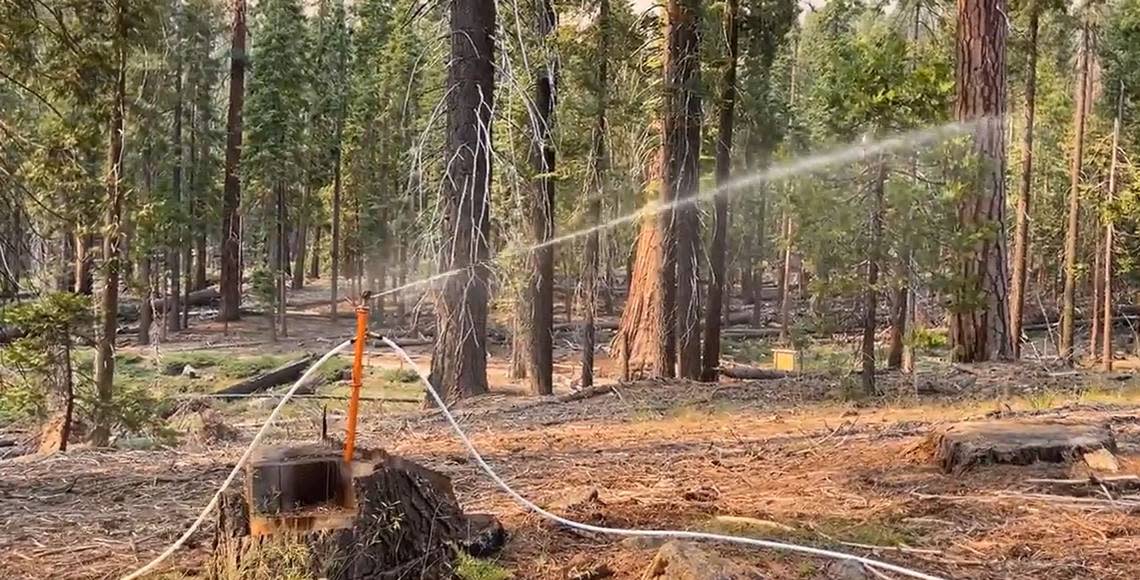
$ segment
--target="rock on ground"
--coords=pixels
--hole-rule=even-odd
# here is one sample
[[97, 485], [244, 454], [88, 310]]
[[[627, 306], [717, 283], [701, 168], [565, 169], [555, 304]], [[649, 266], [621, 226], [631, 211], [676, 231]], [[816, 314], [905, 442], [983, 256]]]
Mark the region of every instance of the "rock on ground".
[[641, 580], [767, 580], [758, 570], [721, 557], [693, 544], [674, 541], [670, 541], [662, 546], [649, 566], [641, 576]]

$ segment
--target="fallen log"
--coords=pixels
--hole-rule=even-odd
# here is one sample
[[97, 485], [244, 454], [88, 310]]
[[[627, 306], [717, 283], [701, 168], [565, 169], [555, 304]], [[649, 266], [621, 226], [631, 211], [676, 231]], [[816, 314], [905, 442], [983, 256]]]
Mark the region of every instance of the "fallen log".
[[[1056, 328], [1060, 326], [1060, 320], [1054, 320], [1047, 323], [1036, 323], [1023, 326], [1023, 332], [1031, 332], [1047, 330], [1051, 328]], [[1120, 315], [1113, 318], [1114, 325], [1128, 324], [1133, 325], [1140, 321], [1140, 316], [1130, 315]], [[1089, 319], [1074, 320], [1074, 326], [1091, 326], [1093, 321]]]
[[[190, 307], [201, 307], [213, 305], [221, 300], [221, 295], [219, 290], [215, 285], [207, 288], [190, 292], [187, 303]], [[119, 305], [118, 316], [120, 320], [129, 322], [139, 319], [141, 303], [132, 302]], [[161, 314], [165, 310], [168, 303], [172, 303], [172, 297], [156, 298], [151, 301], [151, 307], [156, 312]]]
[[721, 331], [721, 338], [772, 338], [779, 337], [781, 330], [778, 328], [726, 328]]
[[558, 401], [564, 403], [587, 399], [611, 393], [618, 393], [613, 385], [605, 384], [596, 385], [567, 394], [558, 397]]
[[322, 455], [257, 459], [246, 471], [247, 486], [252, 497], [235, 490], [222, 495], [207, 577], [222, 578], [250, 577], [265, 578], [308, 577], [354, 579], [411, 578], [438, 580], [454, 578], [454, 563], [459, 550], [480, 558], [494, 554], [506, 541], [506, 532], [492, 516], [463, 513], [447, 476], [407, 460], [381, 452], [361, 452], [350, 470], [330, 468], [341, 464], [337, 449], [318, 448]]
[[[1033, 308], [1028, 310], [1023, 322], [1023, 330], [1030, 330], [1039, 326], [1043, 329], [1045, 324], [1050, 323], [1054, 324], [1059, 323], [1060, 317], [1060, 312], [1058, 308], [1054, 307], [1047, 307], [1044, 312], [1039, 308]], [[1114, 307], [1115, 314], [1122, 316], [1140, 316], [1140, 305], [1134, 304], [1119, 304]], [[1087, 319], [1088, 308], [1075, 308], [1077, 315], [1082, 315], [1088, 325]]]
[[254, 393], [297, 380], [302, 374], [316, 359], [316, 355], [309, 355], [301, 359], [288, 363], [259, 375], [214, 392], [215, 395], [243, 394]]
[[[583, 325], [580, 321], [566, 322], [556, 323], [552, 326], [554, 331], [579, 331]], [[620, 321], [614, 320], [599, 320], [595, 322], [594, 330], [617, 330]]]
[[746, 380], [770, 380], [786, 378], [791, 376], [788, 372], [738, 365], [722, 366], [719, 369], [721, 375], [731, 378]]

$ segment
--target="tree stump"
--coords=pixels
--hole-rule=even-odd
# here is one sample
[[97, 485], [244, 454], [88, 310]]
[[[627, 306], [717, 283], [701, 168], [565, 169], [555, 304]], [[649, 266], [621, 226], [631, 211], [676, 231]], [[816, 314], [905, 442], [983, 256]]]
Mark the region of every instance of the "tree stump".
[[935, 460], [945, 473], [961, 473], [979, 465], [992, 464], [1028, 465], [1037, 462], [1066, 462], [1081, 457], [1084, 453], [1104, 449], [1115, 452], [1116, 445], [1111, 428], [1102, 424], [1080, 424], [1012, 422], [960, 423], [932, 436]]
[[[255, 503], [252, 515], [245, 493], [234, 490], [222, 496], [209, 576], [222, 579], [327, 578], [331, 580], [393, 579], [408, 578], [440, 579], [452, 577], [452, 564], [458, 548], [481, 557], [492, 554], [505, 543], [505, 532], [493, 516], [464, 514], [455, 497], [450, 481], [446, 476], [399, 457], [377, 452], [362, 452], [352, 466], [350, 502], [356, 513], [320, 508], [289, 516], [286, 524], [265, 526], [259, 519], [270, 518], [302, 503], [305, 487], [281, 477], [280, 493], [267, 495], [264, 470], [259, 476], [247, 471], [247, 486]], [[322, 480], [319, 461], [292, 472], [294, 480], [302, 473], [306, 485]], [[336, 497], [339, 491], [329, 490], [329, 497]]]
[[692, 544], [674, 541], [670, 541], [662, 546], [647, 569], [642, 573], [641, 580], [766, 580], [756, 569], [739, 564], [711, 553]]

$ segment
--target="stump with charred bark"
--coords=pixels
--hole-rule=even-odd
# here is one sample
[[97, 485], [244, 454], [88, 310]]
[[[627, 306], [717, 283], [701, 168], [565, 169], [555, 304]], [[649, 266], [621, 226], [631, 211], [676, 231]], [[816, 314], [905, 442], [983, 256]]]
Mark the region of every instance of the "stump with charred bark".
[[[313, 524], [308, 530], [292, 521], [287, 532], [282, 527], [267, 535], [251, 535], [250, 509], [245, 494], [232, 490], [222, 498], [209, 575], [214, 578], [321, 578], [350, 580], [413, 578], [436, 579], [451, 578], [457, 548], [481, 557], [491, 554], [506, 541], [501, 525], [491, 516], [463, 514], [448, 477], [412, 462], [378, 451], [354, 462], [352, 484], [356, 514], [346, 518], [347, 527], [321, 530], [321, 521], [341, 517], [318, 509], [305, 512]], [[254, 532], [267, 530], [255, 521], [265, 516], [254, 509]], [[278, 508], [293, 500], [282, 499]], [[255, 498], [255, 504], [266, 503]]]

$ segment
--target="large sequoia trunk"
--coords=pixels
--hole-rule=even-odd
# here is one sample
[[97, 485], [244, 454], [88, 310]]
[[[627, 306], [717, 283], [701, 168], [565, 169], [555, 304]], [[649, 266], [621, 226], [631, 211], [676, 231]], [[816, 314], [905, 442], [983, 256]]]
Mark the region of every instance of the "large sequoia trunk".
[[626, 380], [642, 376], [663, 377], [668, 369], [664, 343], [659, 338], [666, 331], [662, 290], [658, 280], [663, 248], [663, 236], [657, 219], [650, 217], [642, 221], [635, 251], [636, 255], [632, 271], [629, 294], [618, 329], [611, 343], [611, 352], [617, 353], [621, 366], [621, 379]]
[[[414, 578], [423, 579], [449, 579], [454, 577], [453, 568], [458, 549], [479, 557], [491, 555], [505, 540], [505, 532], [493, 517], [464, 514], [456, 499], [450, 480], [444, 475], [398, 457], [376, 451], [369, 459], [355, 461], [356, 472], [371, 471], [353, 478], [351, 486], [358, 512], [346, 528], [251, 536], [251, 529], [262, 530], [262, 514], [255, 512], [252, 523], [246, 499], [240, 491], [229, 491], [222, 499], [208, 576], [214, 578], [272, 579], [286, 577], [312, 577], [349, 580]], [[314, 521], [326, 519], [330, 513], [316, 513]]]
[[447, 150], [450, 161], [441, 196], [441, 224], [444, 243], [439, 253], [439, 272], [447, 274], [440, 283], [436, 303], [438, 330], [432, 359], [431, 382], [449, 400], [487, 392], [486, 353], [488, 305], [488, 243], [490, 235], [490, 204], [488, 187], [491, 168], [489, 152], [491, 139], [490, 130], [494, 91], [494, 39], [496, 7], [492, 0], [454, 0], [450, 10], [451, 46], [447, 102]]
[[1005, 103], [1006, 4], [1005, 0], [958, 0], [956, 55], [956, 78], [958, 86], [956, 116], [958, 120], [973, 123], [973, 148], [978, 160], [976, 178], [958, 204], [959, 227], [965, 232], [995, 232], [978, 238], [972, 248], [958, 258], [957, 271], [961, 286], [951, 308], [950, 327], [953, 361], [972, 362], [1008, 357], [1011, 349], [1008, 309], [1008, 280], [1005, 232], [1004, 133]]

